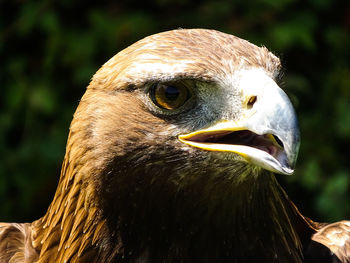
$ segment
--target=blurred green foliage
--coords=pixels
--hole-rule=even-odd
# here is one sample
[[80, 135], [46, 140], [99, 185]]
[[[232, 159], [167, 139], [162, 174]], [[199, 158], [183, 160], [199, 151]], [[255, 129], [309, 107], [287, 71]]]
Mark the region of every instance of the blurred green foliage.
[[285, 75], [282, 86], [286, 89], [296, 108], [300, 121], [302, 141], [296, 174], [290, 177], [278, 176], [284, 187], [303, 213], [317, 220], [337, 220], [350, 217], [350, 9], [350, 1], [316, 0], [225, 0], [221, 1], [157, 0], [152, 2], [126, 1], [53, 1], [49, 0], [33, 1], [14, 0], [0, 3], [0, 198], [1, 202], [0, 221], [29, 221], [42, 216], [53, 196], [58, 179], [70, 122], [75, 109], [91, 77], [101, 65], [117, 52], [143, 37], [162, 31], [179, 28], [213, 28], [245, 38], [258, 45], [264, 45], [281, 57], [285, 68]]

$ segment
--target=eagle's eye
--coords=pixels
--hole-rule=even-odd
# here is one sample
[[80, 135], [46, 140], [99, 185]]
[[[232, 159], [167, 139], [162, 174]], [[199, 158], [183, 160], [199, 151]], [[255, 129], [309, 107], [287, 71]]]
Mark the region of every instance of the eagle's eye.
[[157, 83], [152, 86], [150, 90], [150, 96], [154, 104], [163, 109], [170, 110], [174, 110], [184, 105], [187, 100], [191, 97], [191, 94], [187, 88], [187, 87], [180, 83]]

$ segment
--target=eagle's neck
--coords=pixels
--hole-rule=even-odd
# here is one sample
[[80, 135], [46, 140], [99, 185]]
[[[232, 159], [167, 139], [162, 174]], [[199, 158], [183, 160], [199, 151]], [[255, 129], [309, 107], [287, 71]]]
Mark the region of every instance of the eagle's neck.
[[[58, 263], [75, 259], [79, 262], [230, 262], [250, 262], [259, 258], [259, 262], [300, 262], [303, 242], [311, 235], [311, 230], [306, 221], [290, 201], [272, 174], [265, 172], [261, 173], [256, 170], [239, 178], [201, 176], [184, 187], [176, 183], [152, 182], [152, 177], [125, 176], [125, 183], [119, 173], [113, 176], [119, 179], [104, 189], [99, 189], [92, 183], [84, 185], [84, 175], [93, 173], [85, 171], [88, 167], [69, 162], [69, 156], [66, 155], [60, 182], [53, 201], [46, 215], [35, 223], [34, 246], [41, 251], [38, 263], [54, 260]], [[112, 191], [118, 186], [118, 192]]]
[[128, 188], [128, 195], [117, 198], [113, 204], [109, 203], [106, 209], [108, 218], [118, 218], [118, 220], [107, 220], [109, 229], [114, 229], [119, 239], [118, 245], [123, 247], [123, 253], [114, 257], [122, 262], [179, 262], [254, 262], [258, 257], [260, 262], [301, 262], [302, 256], [302, 247], [310, 236], [312, 231], [307, 221], [290, 201], [285, 193], [271, 173], [252, 170], [250, 174], [245, 174], [243, 178], [230, 178], [224, 175], [213, 179], [209, 176], [196, 179], [194, 183], [181, 187], [177, 184], [167, 184], [163, 182], [157, 187], [155, 182], [147, 186], [147, 182], [140, 179], [145, 185], [140, 185], [136, 182], [130, 182], [135, 188]]
[[104, 236], [108, 235], [106, 225], [106, 219], [101, 216], [101, 210], [96, 192], [96, 187], [94, 183], [100, 162], [94, 158], [88, 146], [82, 144], [81, 135], [75, 131], [74, 124], [72, 124], [60, 178], [53, 201], [50, 205], [46, 214], [38, 220], [33, 222], [33, 247], [39, 252], [39, 258], [37, 263], [56, 262], [99, 262], [98, 256], [103, 249], [101, 248]]

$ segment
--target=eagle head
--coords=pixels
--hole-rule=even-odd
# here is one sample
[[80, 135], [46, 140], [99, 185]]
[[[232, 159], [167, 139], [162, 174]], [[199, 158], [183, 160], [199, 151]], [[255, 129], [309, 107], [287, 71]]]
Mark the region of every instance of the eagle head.
[[[204, 171], [207, 174], [229, 174], [227, 176], [244, 177], [252, 171], [256, 174], [262, 169], [283, 174], [292, 174], [295, 165], [299, 144], [299, 133], [297, 119], [292, 105], [284, 91], [276, 84], [280, 67], [279, 59], [263, 47], [258, 47], [246, 41], [230, 35], [211, 30], [184, 30], [180, 29], [149, 36], [128, 47], [109, 60], [95, 75], [82, 99], [71, 126], [70, 148], [78, 148], [85, 153], [81, 157], [95, 160], [91, 169], [108, 181], [122, 180], [116, 174], [125, 173], [148, 178], [152, 182], [165, 180], [175, 182], [180, 186]], [[79, 137], [76, 141], [73, 136]]]

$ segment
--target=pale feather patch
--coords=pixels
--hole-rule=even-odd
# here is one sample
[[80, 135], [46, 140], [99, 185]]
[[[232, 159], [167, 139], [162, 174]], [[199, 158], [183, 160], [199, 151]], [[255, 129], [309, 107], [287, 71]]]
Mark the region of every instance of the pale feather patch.
[[167, 63], [159, 62], [159, 60], [154, 61], [147, 62], [141, 63], [133, 63], [128, 69], [127, 73], [128, 73], [126, 78], [124, 77], [121, 78], [123, 81], [128, 82], [130, 81], [130, 77], [138, 76], [142, 76], [143, 78], [148, 79], [156, 78], [160, 76], [167, 76], [167, 78], [186, 71], [186, 68], [194, 62], [190, 60], [181, 60], [171, 63]]

